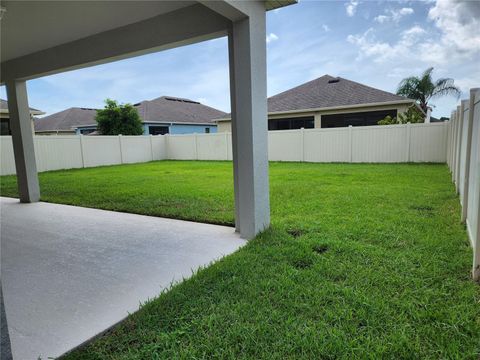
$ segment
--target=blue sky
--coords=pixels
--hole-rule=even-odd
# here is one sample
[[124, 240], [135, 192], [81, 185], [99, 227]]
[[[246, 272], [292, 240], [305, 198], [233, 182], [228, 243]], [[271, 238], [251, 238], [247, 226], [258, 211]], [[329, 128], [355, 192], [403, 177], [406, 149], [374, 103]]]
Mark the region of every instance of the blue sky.
[[[468, 88], [480, 86], [480, 1], [460, 2], [454, 0], [432, 1], [351, 1], [301, 1], [297, 4], [269, 12], [267, 18], [268, 95], [270, 96], [326, 74], [343, 77], [394, 93], [399, 81], [406, 76], [417, 75], [430, 66], [434, 67], [434, 78], [453, 77], [464, 92], [463, 97], [467, 97]], [[28, 81], [29, 104], [50, 114], [72, 106], [85, 107], [101, 107], [106, 97], [132, 103], [167, 95], [189, 98], [229, 112], [228, 58], [226, 37], [162, 52]], [[435, 116], [449, 116], [458, 99], [447, 97], [432, 102]], [[1, 87], [0, 96], [5, 99], [5, 89]]]

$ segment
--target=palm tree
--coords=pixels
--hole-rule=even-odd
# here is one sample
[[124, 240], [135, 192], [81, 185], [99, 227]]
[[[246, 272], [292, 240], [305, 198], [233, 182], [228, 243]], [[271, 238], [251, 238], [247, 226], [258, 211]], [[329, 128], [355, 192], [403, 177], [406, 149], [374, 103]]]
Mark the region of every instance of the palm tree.
[[400, 82], [397, 90], [397, 94], [418, 101], [420, 106], [426, 114], [427, 111], [428, 103], [432, 98], [448, 95], [453, 95], [459, 98], [461, 94], [461, 90], [456, 86], [454, 84], [454, 79], [448, 78], [441, 78], [433, 82], [432, 75], [433, 67], [430, 67], [419, 77], [414, 76], [405, 78]]

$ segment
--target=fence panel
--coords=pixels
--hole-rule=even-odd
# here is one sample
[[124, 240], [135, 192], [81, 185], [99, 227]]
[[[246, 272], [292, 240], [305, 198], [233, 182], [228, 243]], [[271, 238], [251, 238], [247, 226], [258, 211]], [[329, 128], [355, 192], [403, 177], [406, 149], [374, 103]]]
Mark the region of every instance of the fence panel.
[[76, 168], [82, 168], [83, 164], [80, 140], [79, 136], [56, 136], [52, 137], [34, 137], [35, 156], [38, 171], [43, 171]]
[[11, 136], [0, 136], [0, 175], [14, 174], [16, 173], [16, 169], [15, 165], [12, 140]]
[[414, 162], [446, 162], [447, 146], [447, 134], [448, 130], [447, 127], [448, 123], [434, 123], [430, 124], [411, 124], [409, 157], [409, 161]]
[[195, 135], [167, 135], [167, 143], [168, 159], [177, 160], [195, 160], [197, 157], [196, 152], [195, 139]]
[[351, 160], [350, 137], [349, 132], [352, 130], [348, 128], [334, 128], [330, 129], [313, 129], [305, 130], [304, 137], [304, 160], [308, 162], [348, 162]]
[[149, 136], [121, 136], [122, 146], [121, 145], [122, 155], [122, 163], [135, 163], [153, 161], [153, 155], [151, 149], [151, 141]]
[[269, 160], [274, 161], [303, 161], [303, 149], [302, 130], [285, 130], [283, 131], [270, 131], [268, 135], [268, 148]]
[[214, 133], [212, 134], [196, 134], [196, 148], [197, 154], [196, 158], [199, 160], [227, 160], [228, 156], [228, 142], [227, 138], [224, 133]]
[[409, 152], [409, 148], [407, 132], [410, 125], [391, 125], [387, 126], [354, 127], [352, 135], [352, 162], [377, 162], [382, 163], [393, 162], [403, 162], [408, 161], [407, 156]]
[[152, 148], [151, 151], [153, 154], [153, 160], [162, 160], [167, 159], [166, 138], [165, 136], [159, 136], [151, 136], [150, 139]]
[[91, 167], [107, 165], [122, 164], [122, 158], [120, 144], [120, 137], [116, 136], [83, 136], [83, 145], [84, 167]]

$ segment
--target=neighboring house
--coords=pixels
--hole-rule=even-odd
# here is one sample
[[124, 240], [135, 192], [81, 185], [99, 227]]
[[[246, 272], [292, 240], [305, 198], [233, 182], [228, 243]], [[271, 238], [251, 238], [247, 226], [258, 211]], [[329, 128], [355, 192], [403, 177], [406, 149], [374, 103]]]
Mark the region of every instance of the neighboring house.
[[[10, 126], [10, 118], [8, 106], [8, 101], [1, 99], [0, 100], [0, 135], [11, 135]], [[28, 108], [30, 109], [30, 113], [32, 120], [32, 130], [33, 128], [33, 117], [36, 115], [41, 115], [45, 114], [45, 112], [32, 108]]]
[[[413, 100], [342, 78], [325, 75], [324, 76], [268, 98], [268, 130], [281, 130], [305, 128], [329, 128], [336, 127], [377, 125], [378, 121], [384, 119], [387, 115], [394, 117], [403, 112], [416, 103]], [[230, 114], [227, 117], [216, 119], [219, 132], [231, 132]]]
[[[217, 131], [217, 125], [212, 119], [218, 118], [226, 115], [226, 113], [202, 104], [198, 102], [187, 99], [165, 96], [149, 101], [143, 101], [133, 105], [138, 111], [143, 124], [144, 135], [153, 134], [151, 135], [166, 134], [213, 133]], [[96, 134], [97, 125], [95, 120], [96, 110], [87, 108], [79, 108], [75, 107], [35, 120], [35, 131], [37, 135], [66, 134]]]

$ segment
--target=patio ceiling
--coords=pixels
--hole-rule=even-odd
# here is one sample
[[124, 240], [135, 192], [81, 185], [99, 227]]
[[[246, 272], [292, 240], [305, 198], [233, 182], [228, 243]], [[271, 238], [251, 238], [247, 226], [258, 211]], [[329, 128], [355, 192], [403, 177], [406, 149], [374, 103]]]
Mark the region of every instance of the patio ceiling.
[[[94, 34], [106, 31], [150, 18], [189, 6], [193, 5], [194, 1], [163, 2], [155, 1], [118, 1], [113, 8], [110, 1], [95, 2], [75, 1], [60, 2], [56, 1], [47, 2], [33, 1], [6, 1], [1, 4], [6, 9], [2, 19], [1, 46], [1, 62], [5, 61], [90, 36]], [[4, 27], [9, 31], [3, 31]], [[88, 26], [84, 25], [88, 22]]]
[[[2, 8], [1, 29], [1, 64], [0, 81], [2, 85], [8, 78], [25, 80], [73, 69], [117, 60], [224, 36], [226, 36], [232, 22], [248, 17], [252, 2], [229, 1], [46, 1], [4, 1], [0, 4]], [[264, 3], [265, 9], [269, 10], [295, 3], [297, 0], [271, 0]]]

